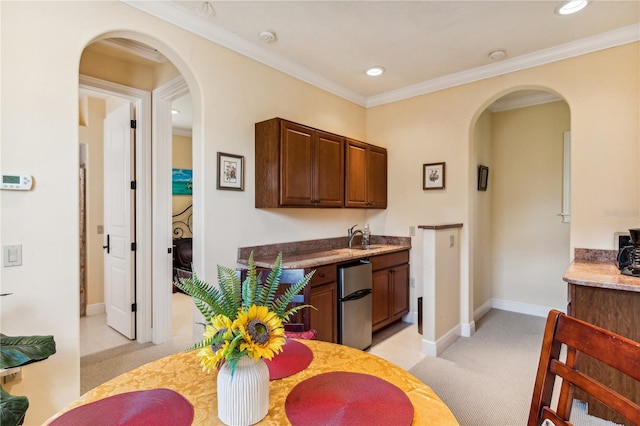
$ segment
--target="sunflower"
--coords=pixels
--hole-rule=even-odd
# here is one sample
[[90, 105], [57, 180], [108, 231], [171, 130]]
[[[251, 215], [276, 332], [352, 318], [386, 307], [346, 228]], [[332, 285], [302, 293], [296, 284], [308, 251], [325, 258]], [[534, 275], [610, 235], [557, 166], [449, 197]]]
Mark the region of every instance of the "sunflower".
[[244, 340], [240, 345], [240, 351], [246, 351], [251, 358], [257, 360], [261, 358], [265, 358], [271, 360], [275, 354], [282, 351], [282, 347], [285, 343], [284, 330], [281, 319], [273, 312], [269, 310], [267, 306], [260, 306], [252, 305], [247, 312], [240, 311], [236, 320], [236, 324]]
[[220, 364], [225, 357], [231, 342], [234, 338], [233, 334], [234, 324], [229, 318], [223, 315], [217, 315], [211, 318], [211, 325], [207, 325], [204, 334], [204, 340], [212, 343], [206, 347], [201, 349], [198, 353], [203, 370], [209, 372]]

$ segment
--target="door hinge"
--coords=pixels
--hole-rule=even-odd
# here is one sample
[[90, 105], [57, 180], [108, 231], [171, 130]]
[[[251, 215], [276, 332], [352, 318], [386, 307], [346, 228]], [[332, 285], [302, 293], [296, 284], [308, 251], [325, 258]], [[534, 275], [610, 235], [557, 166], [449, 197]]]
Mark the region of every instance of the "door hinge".
[[172, 253], [172, 249], [170, 246], [168, 249], [168, 254], [171, 254]]
[[132, 242], [131, 245], [131, 251], [136, 251], [137, 249], [137, 244], [136, 242]]
[[137, 312], [137, 303], [133, 303], [131, 306], [131, 312]]
[[130, 186], [130, 187], [132, 190], [136, 190], [137, 188], [137, 181], [135, 181], [137, 180], [131, 181]]
[[136, 129], [137, 127], [137, 121], [135, 120], [131, 120], [131, 129]]

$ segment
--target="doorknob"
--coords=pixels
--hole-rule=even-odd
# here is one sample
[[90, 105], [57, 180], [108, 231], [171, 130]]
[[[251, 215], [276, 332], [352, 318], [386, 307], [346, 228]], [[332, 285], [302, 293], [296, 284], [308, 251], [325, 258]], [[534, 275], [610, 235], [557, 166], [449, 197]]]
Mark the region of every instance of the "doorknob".
[[107, 234], [107, 244], [103, 246], [102, 247], [102, 248], [107, 250], [107, 254], [111, 253], [110, 252], [110, 236], [111, 235]]

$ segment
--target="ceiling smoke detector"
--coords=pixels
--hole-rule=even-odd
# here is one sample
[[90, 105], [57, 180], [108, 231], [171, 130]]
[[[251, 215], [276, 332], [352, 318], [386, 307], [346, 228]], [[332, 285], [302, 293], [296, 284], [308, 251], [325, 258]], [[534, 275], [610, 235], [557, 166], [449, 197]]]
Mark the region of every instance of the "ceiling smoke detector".
[[203, 2], [199, 4], [196, 8], [196, 13], [200, 16], [205, 17], [209, 17], [215, 14], [215, 11], [213, 7], [210, 2], [206, 1], [208, 2]]
[[277, 39], [276, 35], [273, 31], [267, 30], [263, 31], [259, 34], [260, 41], [261, 40], [266, 43], [270, 43], [276, 41]]
[[500, 60], [506, 57], [506, 51], [501, 49], [500, 49], [492, 51], [489, 55], [489, 58], [492, 60]]

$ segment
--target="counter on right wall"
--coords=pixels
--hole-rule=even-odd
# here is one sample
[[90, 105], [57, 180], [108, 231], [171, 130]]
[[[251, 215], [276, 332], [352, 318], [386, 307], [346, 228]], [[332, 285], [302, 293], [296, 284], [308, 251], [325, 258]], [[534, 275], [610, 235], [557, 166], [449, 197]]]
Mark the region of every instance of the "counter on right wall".
[[[621, 274], [616, 264], [617, 251], [612, 250], [575, 249], [575, 258], [563, 277], [568, 284], [568, 314], [575, 317], [609, 330], [640, 343], [640, 277], [632, 277]], [[583, 358], [578, 369], [587, 372], [589, 376], [606, 380], [613, 389], [636, 401], [640, 401], [640, 383], [631, 380], [620, 373], [588, 358]], [[610, 420], [620, 424], [626, 424], [623, 418], [597, 401], [580, 394], [577, 389], [576, 398], [587, 401], [589, 414]]]

